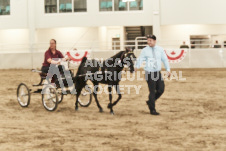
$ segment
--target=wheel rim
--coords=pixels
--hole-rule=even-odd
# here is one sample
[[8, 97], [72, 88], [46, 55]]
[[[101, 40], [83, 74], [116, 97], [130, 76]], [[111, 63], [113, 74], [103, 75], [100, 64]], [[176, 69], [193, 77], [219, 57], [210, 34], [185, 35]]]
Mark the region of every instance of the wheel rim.
[[57, 91], [58, 104], [59, 103], [61, 103], [63, 99], [63, 95], [62, 91]]
[[17, 96], [18, 101], [21, 106], [27, 106], [28, 104], [29, 96], [29, 92], [27, 88], [23, 83], [22, 86], [21, 84], [18, 90], [18, 98]]
[[90, 95], [91, 93], [90, 90], [91, 92], [90, 87], [88, 91], [86, 88], [83, 88], [80, 95], [78, 99], [79, 103], [84, 106], [89, 104], [90, 102]]
[[43, 94], [43, 104], [46, 109], [50, 110], [54, 110], [56, 108], [57, 102], [57, 97], [55, 89], [50, 87], [46, 87]]

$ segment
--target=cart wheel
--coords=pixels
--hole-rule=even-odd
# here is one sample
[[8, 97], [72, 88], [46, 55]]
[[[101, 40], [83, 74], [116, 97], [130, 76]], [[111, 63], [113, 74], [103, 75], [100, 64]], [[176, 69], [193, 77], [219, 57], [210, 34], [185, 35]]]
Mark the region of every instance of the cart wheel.
[[92, 92], [91, 88], [87, 85], [82, 89], [81, 94], [79, 97], [78, 101], [80, 105], [80, 106], [85, 107], [87, 107], [91, 104], [92, 100]]
[[19, 84], [19, 85], [17, 89], [17, 99], [21, 107], [28, 107], [28, 106], [30, 103], [30, 91], [27, 86], [23, 83]]
[[56, 91], [54, 87], [50, 85], [47, 85], [42, 91], [42, 102], [45, 109], [49, 111], [53, 111], [56, 110], [58, 103], [58, 99]]
[[62, 92], [60, 91], [61, 92], [57, 91], [58, 103], [58, 104], [62, 102], [64, 96]]

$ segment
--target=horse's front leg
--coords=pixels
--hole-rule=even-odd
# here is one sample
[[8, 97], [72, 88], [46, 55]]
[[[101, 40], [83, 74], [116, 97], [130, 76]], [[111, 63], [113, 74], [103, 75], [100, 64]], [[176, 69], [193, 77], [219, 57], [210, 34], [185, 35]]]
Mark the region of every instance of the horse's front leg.
[[108, 85], [109, 99], [110, 103], [108, 105], [109, 110], [110, 108], [110, 112], [113, 116], [114, 114], [114, 112], [112, 108], [112, 85]]
[[76, 100], [75, 106], [75, 110], [78, 111], [78, 100], [81, 93], [81, 89], [77, 89]]
[[120, 92], [119, 85], [117, 84], [118, 85], [114, 85], [117, 93], [118, 94], [118, 98], [117, 99], [112, 105], [112, 107], [116, 105], [122, 97], [121, 93]]
[[77, 82], [75, 85], [76, 97], [75, 108], [76, 112], [78, 109], [78, 105], [79, 97], [83, 88], [86, 84], [85, 82]]
[[103, 112], [103, 110], [100, 104], [99, 103], [97, 96], [98, 91], [98, 87], [99, 87], [98, 83], [94, 83], [94, 89], [93, 94], [97, 105], [99, 109], [99, 112]]

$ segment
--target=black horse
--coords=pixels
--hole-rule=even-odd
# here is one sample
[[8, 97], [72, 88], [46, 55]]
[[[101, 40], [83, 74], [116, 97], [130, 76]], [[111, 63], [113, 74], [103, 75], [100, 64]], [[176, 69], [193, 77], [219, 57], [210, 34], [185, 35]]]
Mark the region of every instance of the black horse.
[[[126, 47], [126, 52], [129, 54], [126, 56], [132, 60], [130, 67], [127, 67], [130, 69], [130, 73], [132, 71], [134, 71], [134, 63], [132, 62], [136, 61], [136, 57], [134, 53], [134, 49], [136, 48], [132, 48], [128, 47], [127, 49]], [[126, 71], [126, 70], [125, 69], [125, 71]]]
[[[120, 52], [113, 56], [103, 61], [103, 64], [99, 61], [92, 59], [93, 60], [88, 60], [85, 56], [82, 60], [81, 64], [80, 64], [77, 72], [75, 78], [75, 88], [77, 93], [76, 96], [75, 110], [78, 110], [78, 100], [79, 96], [81, 93], [82, 87], [83, 89], [86, 85], [87, 80], [91, 80], [94, 85], [94, 90], [93, 94], [98, 107], [100, 112], [104, 112], [97, 98], [97, 94], [98, 88], [99, 83], [108, 84], [108, 88], [110, 104], [109, 102], [108, 106], [111, 114], [114, 114], [113, 110], [113, 106], [117, 104], [121, 98], [122, 97], [119, 88], [119, 83], [121, 80], [121, 74], [125, 64], [129, 67], [133, 64], [133, 60], [129, 57], [128, 56], [128, 52], [126, 51], [120, 51]], [[115, 87], [118, 97], [116, 101], [112, 103], [112, 88]], [[134, 70], [130, 70], [130, 72], [134, 72]]]

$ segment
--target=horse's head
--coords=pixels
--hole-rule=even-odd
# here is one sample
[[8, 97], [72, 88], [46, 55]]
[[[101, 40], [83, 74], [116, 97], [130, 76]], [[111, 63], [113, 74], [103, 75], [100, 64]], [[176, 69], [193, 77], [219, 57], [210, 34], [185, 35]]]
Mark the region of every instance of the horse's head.
[[133, 52], [123, 51], [121, 58], [122, 62], [122, 64], [128, 66], [128, 68], [129, 68], [131, 73], [135, 72], [134, 71], [134, 63], [133, 62], [136, 57], [135, 56]]

